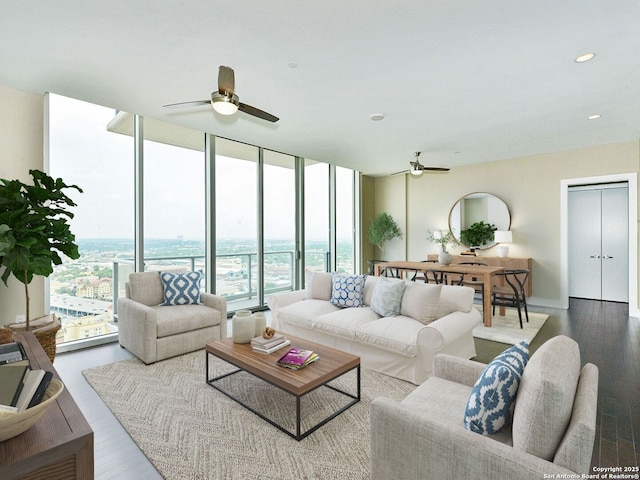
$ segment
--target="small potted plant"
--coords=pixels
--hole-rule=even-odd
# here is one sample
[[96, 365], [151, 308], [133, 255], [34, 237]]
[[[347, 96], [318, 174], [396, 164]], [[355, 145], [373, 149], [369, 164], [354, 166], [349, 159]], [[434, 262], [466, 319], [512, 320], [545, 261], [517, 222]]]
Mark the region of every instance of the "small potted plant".
[[481, 221], [472, 224], [469, 228], [462, 230], [460, 235], [462, 242], [473, 250], [480, 247], [487, 245], [494, 240], [494, 233], [498, 228], [494, 225]]
[[[53, 272], [53, 266], [63, 263], [60, 254], [76, 260], [80, 255], [68, 222], [75, 215], [66, 209], [77, 205], [64, 192], [67, 188], [83, 192], [77, 185], [66, 185], [60, 178], [54, 179], [42, 171], [30, 170], [29, 172], [33, 179], [33, 185], [25, 184], [18, 180], [10, 180], [0, 179], [0, 267], [5, 267], [0, 278], [6, 286], [11, 275], [24, 285], [25, 298], [26, 302], [24, 327], [20, 326], [15, 331], [30, 330], [29, 292], [28, 287], [35, 275], [47, 277]], [[50, 348], [42, 344], [51, 359]], [[53, 332], [53, 339], [55, 343], [55, 332], [60, 328], [59, 324]], [[43, 344], [43, 339], [36, 334], [37, 339]]]
[[452, 255], [447, 251], [447, 247], [449, 244], [454, 245], [458, 245], [459, 243], [453, 235], [451, 231], [444, 232], [441, 230], [434, 230], [436, 231], [427, 230], [428, 238], [431, 241], [440, 245], [441, 251], [438, 256], [438, 262], [443, 265], [449, 265], [452, 261]]

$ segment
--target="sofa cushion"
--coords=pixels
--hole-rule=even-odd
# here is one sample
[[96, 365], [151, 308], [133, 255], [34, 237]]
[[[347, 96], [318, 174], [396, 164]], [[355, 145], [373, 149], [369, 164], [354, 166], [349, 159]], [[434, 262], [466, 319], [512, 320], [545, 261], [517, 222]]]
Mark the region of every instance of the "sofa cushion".
[[363, 291], [363, 301], [364, 305], [370, 306], [372, 299], [373, 291], [377, 282], [377, 279], [385, 277], [379, 277], [371, 275], [366, 275], [365, 285]]
[[[430, 421], [436, 418], [439, 423], [448, 424], [451, 429], [462, 428], [460, 420], [464, 414], [467, 400], [469, 398], [472, 387], [464, 384], [433, 376], [428, 379], [407, 396], [401, 403], [416, 414]], [[508, 427], [490, 438], [496, 440], [507, 445], [511, 445], [511, 431]]]
[[157, 306], [153, 307], [156, 315], [157, 333], [157, 337], [160, 338], [191, 331], [220, 324], [220, 312], [212, 308], [207, 307], [203, 305], [182, 305], [180, 306]]
[[312, 321], [325, 314], [335, 312], [341, 310], [340, 308], [331, 304], [330, 302], [323, 300], [310, 299], [296, 302], [279, 309], [277, 313], [278, 317], [278, 321], [282, 321], [297, 326], [310, 329], [312, 328]]
[[400, 309], [403, 298], [403, 294], [405, 290], [405, 283], [403, 280], [380, 277], [376, 283], [373, 292], [370, 306], [373, 311], [379, 315], [385, 317], [392, 316], [396, 316], [400, 314]]
[[464, 425], [466, 429], [485, 435], [492, 435], [498, 433], [508, 425], [511, 420], [520, 380], [529, 357], [528, 343], [522, 342], [506, 350], [487, 365], [473, 387], [464, 413]]
[[438, 284], [431, 284], [416, 282], [408, 282], [403, 295], [400, 312], [401, 314], [415, 319], [423, 324], [428, 324], [439, 318], [437, 308], [441, 293], [442, 285]]
[[556, 336], [543, 344], [532, 356], [523, 373], [513, 416], [513, 446], [541, 458], [551, 461], [563, 437], [570, 420], [581, 366], [579, 347], [575, 341], [565, 336]]
[[456, 311], [469, 312], [473, 307], [473, 303], [475, 292], [473, 288], [464, 286], [450, 285], [442, 285], [442, 288], [437, 306], [436, 318], [441, 318]]
[[368, 307], [362, 308], [346, 308], [333, 312], [322, 315], [312, 321], [312, 329], [351, 340], [355, 340], [355, 333], [361, 326], [373, 321], [377, 320], [381, 317]]
[[185, 305], [193, 305], [200, 304], [200, 286], [202, 275], [202, 271], [192, 271], [184, 273], [175, 273], [163, 271], [158, 273], [163, 286], [164, 300], [162, 305], [166, 306]]
[[328, 301], [331, 299], [332, 291], [332, 274], [328, 272], [318, 272], [306, 269], [305, 272], [305, 299], [311, 299], [324, 300]]
[[164, 301], [163, 294], [163, 287], [158, 273], [153, 270], [148, 272], [142, 272], [130, 273], [128, 283], [129, 298], [139, 303], [149, 306], [154, 306], [159, 305]]
[[366, 275], [350, 275], [335, 273], [332, 276], [332, 294], [330, 302], [336, 306], [345, 307], [359, 307], [363, 306], [362, 294], [366, 278]]
[[369, 344], [379, 348], [391, 351], [407, 357], [415, 357], [418, 351], [417, 342], [418, 333], [420, 329], [425, 328], [424, 325], [410, 317], [401, 315], [394, 317], [383, 317], [377, 320], [368, 322], [362, 325], [355, 333], [355, 337], [358, 342]]

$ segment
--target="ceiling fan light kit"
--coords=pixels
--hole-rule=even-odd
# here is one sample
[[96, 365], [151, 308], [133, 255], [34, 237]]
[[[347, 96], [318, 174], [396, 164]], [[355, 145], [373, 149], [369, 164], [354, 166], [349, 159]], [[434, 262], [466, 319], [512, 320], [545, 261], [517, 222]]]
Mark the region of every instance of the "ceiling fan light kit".
[[410, 170], [409, 171], [412, 176], [421, 176], [423, 173], [423, 169], [419, 167], [423, 166], [418, 162], [411, 162]]
[[239, 98], [236, 94], [228, 95], [217, 92], [213, 92], [211, 96], [211, 103], [214, 110], [219, 113], [223, 115], [231, 115], [237, 112], [239, 105]]

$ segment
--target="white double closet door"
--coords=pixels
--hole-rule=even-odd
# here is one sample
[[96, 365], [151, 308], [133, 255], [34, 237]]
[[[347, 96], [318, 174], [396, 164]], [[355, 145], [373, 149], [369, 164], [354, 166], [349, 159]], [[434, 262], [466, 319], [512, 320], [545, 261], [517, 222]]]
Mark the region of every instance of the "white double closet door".
[[570, 187], [568, 194], [569, 288], [569, 296], [609, 301], [628, 302], [628, 277], [629, 261], [628, 254], [629, 244], [628, 184], [624, 183]]

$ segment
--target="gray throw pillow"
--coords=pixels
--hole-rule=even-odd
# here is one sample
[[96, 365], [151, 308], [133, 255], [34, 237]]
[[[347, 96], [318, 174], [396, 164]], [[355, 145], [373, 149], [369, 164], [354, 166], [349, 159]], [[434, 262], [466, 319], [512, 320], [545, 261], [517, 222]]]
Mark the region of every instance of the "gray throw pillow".
[[383, 277], [379, 277], [374, 287], [370, 307], [372, 311], [383, 317], [390, 317], [399, 315], [405, 286], [405, 282], [400, 279], [391, 279]]

